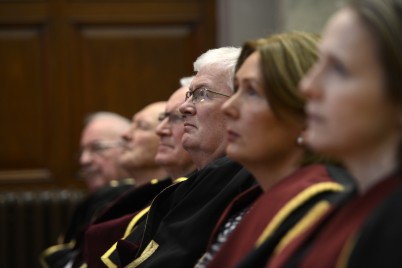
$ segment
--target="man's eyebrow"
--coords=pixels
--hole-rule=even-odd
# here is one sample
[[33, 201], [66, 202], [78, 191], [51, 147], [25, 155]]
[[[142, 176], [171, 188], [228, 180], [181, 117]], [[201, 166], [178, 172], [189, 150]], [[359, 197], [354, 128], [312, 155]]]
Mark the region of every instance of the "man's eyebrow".
[[195, 85], [197, 86], [192, 86], [192, 87], [188, 89], [191, 91], [197, 90], [197, 89], [205, 87], [208, 88], [208, 85], [204, 82], [199, 84]]

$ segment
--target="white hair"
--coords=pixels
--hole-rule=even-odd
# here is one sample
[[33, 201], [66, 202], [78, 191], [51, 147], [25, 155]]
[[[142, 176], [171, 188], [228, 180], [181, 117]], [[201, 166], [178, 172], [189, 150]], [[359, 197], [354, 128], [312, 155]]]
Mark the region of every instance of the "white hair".
[[198, 72], [199, 71], [204, 68], [212, 65], [217, 66], [222, 69], [222, 71], [229, 71], [229, 79], [228, 84], [229, 88], [233, 91], [233, 80], [235, 69], [235, 67], [241, 51], [241, 49], [237, 47], [220, 47], [222, 48], [211, 49], [206, 52], [197, 58], [193, 65], [194, 67], [194, 71]]
[[186, 77], [182, 77], [180, 80], [180, 84], [182, 87], [187, 86], [185, 87], [189, 87], [194, 77], [195, 76], [190, 76]]

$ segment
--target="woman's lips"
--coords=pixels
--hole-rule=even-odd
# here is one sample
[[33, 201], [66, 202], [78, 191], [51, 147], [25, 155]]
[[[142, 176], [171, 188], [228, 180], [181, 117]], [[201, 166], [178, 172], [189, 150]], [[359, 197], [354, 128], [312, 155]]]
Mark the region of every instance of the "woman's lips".
[[307, 121], [309, 125], [312, 124], [319, 124], [323, 122], [324, 120], [322, 116], [320, 116], [316, 113], [308, 113], [307, 116]]
[[232, 130], [227, 130], [227, 138], [229, 142], [232, 142], [236, 140], [240, 135], [235, 132]]

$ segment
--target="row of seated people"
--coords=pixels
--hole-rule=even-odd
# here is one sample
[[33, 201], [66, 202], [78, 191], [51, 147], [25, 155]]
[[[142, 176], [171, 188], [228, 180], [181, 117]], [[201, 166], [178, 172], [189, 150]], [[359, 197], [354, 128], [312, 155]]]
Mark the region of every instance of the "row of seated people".
[[[172, 183], [172, 178], [178, 178], [192, 172], [195, 168], [188, 153], [179, 146], [176, 140], [181, 138], [180, 129], [171, 128], [166, 134], [166, 128], [157, 128], [160, 119], [166, 115], [165, 109], [167, 105], [176, 105], [177, 97], [171, 99], [171, 104], [161, 101], [149, 104], [133, 116], [132, 121], [118, 114], [110, 112], [97, 112], [90, 115], [85, 118], [80, 144], [80, 174], [86, 184], [89, 194], [76, 209], [66, 231], [59, 237], [57, 245], [47, 248], [43, 253], [40, 259], [43, 267], [65, 267], [76, 257], [85, 230], [99, 215], [107, 206], [124, 193], [142, 189], [143, 193], [134, 194], [138, 200], [137, 209], [142, 208], [158, 193]], [[180, 80], [183, 87], [181, 91], [187, 90], [191, 77]], [[165, 140], [165, 150], [160, 145], [160, 140]], [[135, 211], [135, 207], [130, 209]]]
[[[175, 180], [172, 172], [170, 185], [144, 199], [141, 195], [151, 183], [136, 188], [122, 195], [85, 228], [75, 246], [75, 257], [70, 259], [70, 267], [341, 267], [401, 267], [402, 256], [399, 252], [402, 243], [401, 216], [401, 160], [402, 88], [398, 76], [402, 69], [402, 2], [395, 0], [352, 0], [333, 15], [326, 26], [322, 36], [303, 32], [288, 32], [246, 42], [241, 49], [230, 47], [208, 50], [194, 62], [195, 75], [188, 87], [175, 91], [167, 103], [156, 130], [160, 137], [158, 153], [173, 155], [174, 148], [186, 152], [194, 165], [194, 170], [181, 172], [187, 178]], [[172, 165], [181, 166], [178, 160]]]

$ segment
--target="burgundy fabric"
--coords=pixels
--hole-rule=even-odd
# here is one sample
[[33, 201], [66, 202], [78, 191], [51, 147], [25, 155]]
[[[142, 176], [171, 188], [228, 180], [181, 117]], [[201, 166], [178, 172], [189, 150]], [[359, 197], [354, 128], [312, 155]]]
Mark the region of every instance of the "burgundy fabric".
[[262, 194], [256, 201], [240, 223], [230, 236], [226, 242], [207, 267], [210, 268], [231, 267], [235, 267], [237, 263], [245, 257], [248, 252], [253, 249], [256, 242], [268, 224], [280, 209], [289, 201], [299, 193], [311, 186], [317, 183], [333, 181], [329, 175], [324, 165], [312, 165], [301, 169], [289, 176], [283, 179]]
[[154, 197], [171, 184], [172, 180], [170, 178], [166, 178], [155, 183], [148, 183], [134, 189], [128, 191], [122, 195], [102, 212], [86, 230], [82, 240], [78, 247], [78, 253], [74, 261], [73, 267], [81, 267], [82, 263], [87, 262], [88, 267], [104, 267], [104, 265], [99, 258], [118, 240], [122, 238], [129, 222], [130, 222], [134, 215], [150, 204]]
[[402, 179], [398, 176], [392, 176], [378, 184], [363, 195], [360, 195], [342, 207], [338, 208], [333, 208], [327, 213], [322, 216], [319, 221], [286, 246], [279, 254], [272, 258], [266, 267], [283, 267], [289, 263], [295, 263], [294, 258], [301, 252], [305, 251], [297, 267], [315, 267], [319, 264], [319, 267], [335, 267], [339, 260], [340, 255], [346, 244], [358, 231], [366, 219], [377, 205], [379, 205], [391, 192], [402, 184]]
[[118, 239], [122, 238], [127, 227], [130, 222], [137, 213], [133, 213], [116, 219], [96, 224], [90, 226], [85, 235], [85, 239], [84, 260], [88, 267], [104, 267], [104, 265], [100, 258]]
[[240, 194], [236, 197], [234, 199], [228, 206], [222, 214], [213, 231], [210, 237], [208, 245], [209, 249], [215, 241], [221, 227], [227, 220], [230, 216], [232, 212], [233, 211], [237, 211], [239, 207], [240, 208], [246, 207], [250, 205], [255, 202], [258, 197], [262, 194], [262, 190], [260, 186], [256, 185], [248, 189]]

